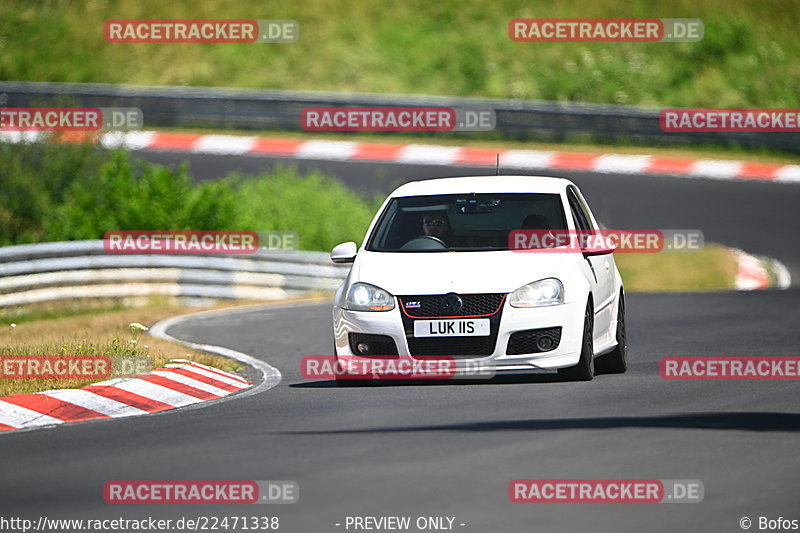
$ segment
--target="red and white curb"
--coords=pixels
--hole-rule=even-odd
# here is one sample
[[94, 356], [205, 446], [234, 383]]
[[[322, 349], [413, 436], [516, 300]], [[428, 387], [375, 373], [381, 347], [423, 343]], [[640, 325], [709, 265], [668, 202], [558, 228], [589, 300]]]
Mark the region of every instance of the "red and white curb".
[[[787, 268], [777, 260], [769, 258], [760, 258], [737, 249], [731, 249], [737, 261], [737, 272], [735, 280], [735, 289], [744, 291], [759, 290], [775, 287], [781, 289], [787, 289], [791, 284], [791, 278]], [[775, 277], [775, 284], [771, 283], [770, 272], [771, 269]]]
[[[214, 317], [230, 313], [244, 312], [239, 308], [206, 311], [173, 317], [159, 322], [149, 328], [148, 334], [198, 350], [231, 358], [248, 365], [259, 375], [260, 381], [253, 383], [239, 376], [184, 359], [173, 360], [163, 368], [142, 376], [114, 379], [90, 385], [80, 389], [67, 389], [0, 397], [0, 433], [59, 426], [67, 423], [145, 415], [198, 408], [229, 399], [239, 399], [263, 392], [279, 384], [282, 376], [278, 369], [255, 357], [220, 346], [195, 343], [175, 338], [165, 332], [173, 326], [200, 317]], [[286, 307], [267, 304], [248, 306], [243, 310]]]
[[211, 400], [219, 399], [250, 387], [250, 382], [236, 375], [184, 359], [178, 359], [148, 374], [124, 378], [117, 378], [89, 385], [79, 389], [65, 389], [26, 394], [19, 394], [0, 398], [0, 431], [5, 431], [99, 419], [120, 418], [161, 412]]
[[[657, 156], [526, 150], [507, 150], [492, 148], [415, 144], [384, 143], [294, 139], [271, 137], [196, 134], [167, 132], [136, 131], [96, 134], [97, 142], [108, 148], [124, 148], [130, 150], [174, 151], [200, 154], [264, 156], [300, 159], [337, 161], [389, 162], [403, 164], [455, 166], [495, 167], [497, 155], [502, 170], [540, 171], [545, 170], [582, 171], [615, 174], [644, 174], [727, 180], [758, 180], [771, 182], [800, 183], [800, 166], [738, 161]], [[44, 137], [41, 132], [0, 131], [0, 142], [34, 142]], [[85, 133], [65, 133], [61, 138], [66, 141], [85, 140]]]

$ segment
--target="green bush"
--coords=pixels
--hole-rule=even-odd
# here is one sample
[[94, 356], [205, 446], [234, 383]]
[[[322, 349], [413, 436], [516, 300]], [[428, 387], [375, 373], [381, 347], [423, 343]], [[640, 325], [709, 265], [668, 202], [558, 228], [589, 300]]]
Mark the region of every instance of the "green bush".
[[343, 185], [338, 180], [314, 171], [306, 176], [299, 176], [295, 168], [277, 168], [271, 173], [252, 178], [239, 175], [229, 178], [237, 199], [236, 228], [258, 231], [280, 230], [293, 231], [299, 233], [301, 249], [309, 250], [328, 250], [337, 244], [350, 240], [360, 242], [378, 206]]
[[257, 176], [231, 175], [219, 181], [194, 182], [186, 165], [174, 169], [146, 162], [122, 151], [109, 152], [86, 145], [46, 143], [30, 145], [0, 145], [0, 188], [4, 193], [0, 198], [0, 243], [7, 245], [33, 242], [90, 239], [99, 239], [110, 230], [289, 230], [299, 233], [301, 249], [326, 250], [343, 241], [361, 239], [377, 207], [376, 203], [348, 189], [337, 180], [316, 172], [301, 177], [295, 168], [281, 168]]
[[45, 235], [52, 240], [96, 239], [102, 237], [107, 230], [207, 230], [228, 228], [234, 222], [235, 200], [231, 189], [218, 182], [193, 183], [184, 165], [174, 170], [133, 158], [124, 152], [117, 152], [92, 178], [75, 181], [68, 190], [63, 205], [58, 206], [51, 217], [44, 218]]
[[94, 150], [92, 146], [66, 144], [58, 146], [50, 144], [13, 145], [0, 143], [0, 229], [0, 245], [19, 244], [52, 239], [44, 228], [45, 221], [51, 217], [54, 211], [64, 201], [68, 188], [81, 180], [98, 173], [110, 156], [107, 152]]

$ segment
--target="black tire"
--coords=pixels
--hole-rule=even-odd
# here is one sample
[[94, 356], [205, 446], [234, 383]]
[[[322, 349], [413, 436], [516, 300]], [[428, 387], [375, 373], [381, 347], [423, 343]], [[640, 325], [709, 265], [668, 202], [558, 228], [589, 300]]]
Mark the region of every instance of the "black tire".
[[596, 366], [598, 372], [607, 373], [625, 373], [628, 367], [627, 358], [627, 342], [625, 320], [625, 308], [624, 295], [621, 292], [618, 305], [618, 317], [616, 333], [617, 347], [611, 352], [598, 358]]
[[582, 345], [580, 357], [578, 364], [570, 368], [559, 369], [558, 373], [562, 378], [574, 381], [589, 381], [593, 379], [595, 373], [593, 351], [593, 321], [594, 315], [591, 300], [587, 305], [584, 318], [584, 323]]

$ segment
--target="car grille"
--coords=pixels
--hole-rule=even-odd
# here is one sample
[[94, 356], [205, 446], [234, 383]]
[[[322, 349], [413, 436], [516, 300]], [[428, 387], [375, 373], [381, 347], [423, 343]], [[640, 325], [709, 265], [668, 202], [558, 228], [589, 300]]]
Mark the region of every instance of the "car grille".
[[[557, 348], [560, 342], [562, 327], [549, 328], [526, 330], [513, 333], [509, 339], [506, 352], [507, 355], [515, 355], [533, 353], [537, 353], [545, 351], [551, 351]], [[545, 350], [540, 349], [536, 342], [543, 337], [549, 337], [553, 342], [552, 348]]]
[[[464, 305], [460, 312], [448, 312], [442, 309], [446, 295], [398, 296], [401, 307], [403, 322], [410, 354], [415, 357], [436, 356], [450, 356], [458, 358], [485, 357], [493, 354], [497, 339], [505, 294], [458, 294]], [[490, 335], [465, 337], [415, 338], [413, 332], [415, 319], [422, 318], [463, 317], [475, 317], [477, 316], [490, 319]], [[406, 308], [407, 302], [418, 302], [419, 307]]]
[[371, 348], [370, 355], [383, 356], [394, 355], [398, 355], [398, 351], [395, 343], [391, 336], [357, 333], [350, 332], [349, 335], [349, 342], [351, 353], [358, 354], [357, 345], [361, 342], [369, 344]]
[[[506, 294], [463, 294], [459, 296], [464, 304], [460, 312], [446, 312], [443, 307], [446, 295], [436, 295], [402, 296], [398, 297], [402, 311], [412, 318], [462, 316], [488, 316], [497, 312], [504, 300]], [[416, 307], [406, 307], [410, 304]]]

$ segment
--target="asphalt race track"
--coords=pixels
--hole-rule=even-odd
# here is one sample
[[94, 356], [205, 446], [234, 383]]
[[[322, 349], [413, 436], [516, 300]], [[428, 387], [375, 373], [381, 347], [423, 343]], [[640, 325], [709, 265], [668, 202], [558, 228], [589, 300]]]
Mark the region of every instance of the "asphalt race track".
[[[664, 381], [658, 375], [658, 361], [665, 356], [797, 356], [800, 343], [800, 287], [784, 291], [627, 296], [631, 367], [625, 376], [599, 376], [589, 383], [568, 383], [549, 376], [499, 379], [479, 384], [384, 385], [365, 389], [338, 389], [329, 381], [307, 381], [298, 374], [301, 356], [330, 353], [331, 333], [329, 304], [260, 308], [195, 319], [172, 327], [167, 333], [182, 339], [224, 346], [264, 359], [284, 374], [280, 385], [263, 393], [202, 408], [120, 421], [74, 424], [47, 430], [3, 435], [0, 439], [1, 515], [31, 518], [191, 517], [214, 515], [280, 516], [282, 532], [344, 531], [345, 516], [452, 516], [459, 532], [626, 531], [740, 531], [739, 519], [748, 516], [757, 524], [759, 516], [800, 519], [800, 405], [796, 382], [758, 381]], [[792, 185], [562, 173], [578, 183], [598, 216], [609, 227], [703, 229], [706, 239], [777, 257], [789, 267], [796, 286], [800, 271], [796, 212], [800, 188]], [[102, 501], [102, 484], [114, 479], [227, 479], [294, 480], [300, 484], [300, 501], [293, 505], [237, 506], [111, 506]], [[509, 481], [520, 478], [590, 479], [594, 478], [699, 479], [705, 486], [705, 501], [692, 504], [511, 504], [507, 495]], [[351, 186], [369, 185], [369, 175], [381, 175], [373, 190], [385, 190], [402, 177], [442, 176], [442, 167], [305, 162], [339, 175]], [[215, 157], [216, 168], [252, 170], [275, 161], [259, 158]], [[174, 162], [189, 158], [205, 179], [218, 178], [200, 156], [148, 154], [149, 159]], [[475, 169], [447, 169], [446, 175], [475, 174]]]

